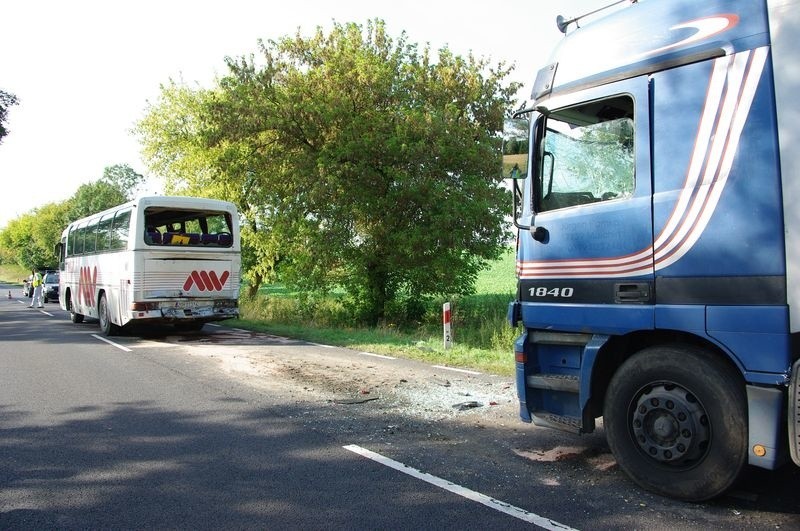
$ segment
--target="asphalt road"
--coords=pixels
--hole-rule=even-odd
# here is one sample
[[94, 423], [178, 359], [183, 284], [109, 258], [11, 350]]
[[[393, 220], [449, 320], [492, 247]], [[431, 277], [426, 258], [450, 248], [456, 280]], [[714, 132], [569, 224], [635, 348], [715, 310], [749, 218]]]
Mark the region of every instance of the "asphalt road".
[[[601, 431], [582, 438], [518, 423], [508, 379], [462, 373], [411, 362], [210, 326], [199, 333], [175, 335], [168, 329], [147, 337], [128, 335], [104, 341], [95, 322], [74, 325], [52, 302], [42, 311], [29, 308], [18, 287], [2, 286], [0, 302], [0, 529], [105, 528], [512, 529], [519, 528], [586, 529], [800, 529], [800, 469], [790, 466], [776, 472], [750, 470], [727, 496], [701, 505], [677, 502], [640, 491], [616, 468]], [[474, 401], [481, 405], [461, 411], [454, 404]]]

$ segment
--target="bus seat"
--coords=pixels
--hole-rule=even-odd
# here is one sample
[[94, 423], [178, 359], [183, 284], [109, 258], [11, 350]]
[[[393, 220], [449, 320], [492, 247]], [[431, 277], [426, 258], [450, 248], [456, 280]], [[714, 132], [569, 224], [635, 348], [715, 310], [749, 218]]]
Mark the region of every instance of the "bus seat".
[[148, 231], [145, 235], [145, 243], [152, 245], [160, 245], [162, 242], [161, 234], [156, 231]]
[[230, 246], [232, 243], [232, 238], [231, 234], [227, 233], [220, 233], [218, 236], [218, 244], [221, 246]]
[[201, 237], [201, 243], [204, 244], [217, 244], [218, 242], [218, 235], [216, 234], [202, 234]]
[[200, 241], [201, 237], [199, 233], [189, 233], [185, 235], [189, 237], [189, 245], [196, 245], [200, 243]]

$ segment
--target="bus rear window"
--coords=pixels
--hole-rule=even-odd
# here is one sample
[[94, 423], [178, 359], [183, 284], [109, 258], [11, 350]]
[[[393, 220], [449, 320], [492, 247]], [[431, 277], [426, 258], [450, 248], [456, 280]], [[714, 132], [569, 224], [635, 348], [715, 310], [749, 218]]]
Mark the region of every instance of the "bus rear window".
[[144, 219], [145, 226], [144, 239], [146, 244], [152, 246], [183, 246], [212, 248], [217, 247], [229, 247], [233, 246], [231, 215], [226, 212], [215, 212], [179, 209], [160, 207], [146, 208]]

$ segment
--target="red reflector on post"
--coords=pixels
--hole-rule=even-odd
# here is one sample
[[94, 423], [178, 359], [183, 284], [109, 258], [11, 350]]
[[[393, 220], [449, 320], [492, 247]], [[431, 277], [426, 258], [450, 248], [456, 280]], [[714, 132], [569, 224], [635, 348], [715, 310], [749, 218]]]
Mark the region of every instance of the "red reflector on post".
[[525, 353], [523, 352], [515, 352], [515, 361], [518, 363], [526, 363], [527, 361], [527, 357]]

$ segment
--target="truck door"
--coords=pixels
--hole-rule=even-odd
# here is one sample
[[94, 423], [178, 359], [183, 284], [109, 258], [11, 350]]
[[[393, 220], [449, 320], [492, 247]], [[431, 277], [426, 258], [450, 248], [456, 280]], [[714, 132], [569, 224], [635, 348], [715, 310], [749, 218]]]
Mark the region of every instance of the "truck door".
[[653, 327], [653, 240], [650, 147], [649, 89], [646, 78], [635, 78], [551, 99], [536, 110], [542, 114], [534, 124], [532, 170], [529, 180], [533, 229], [520, 234], [518, 251], [519, 299], [522, 303], [522, 317], [526, 327], [581, 332], [614, 334]]

